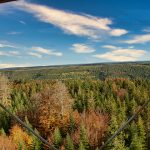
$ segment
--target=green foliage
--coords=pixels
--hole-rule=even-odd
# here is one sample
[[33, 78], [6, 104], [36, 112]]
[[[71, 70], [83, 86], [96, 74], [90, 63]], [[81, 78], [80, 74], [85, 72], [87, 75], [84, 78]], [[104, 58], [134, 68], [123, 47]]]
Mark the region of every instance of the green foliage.
[[75, 121], [73, 116], [71, 112], [70, 117], [70, 121], [71, 133], [73, 133], [75, 131], [76, 127]]
[[6, 134], [3, 128], [1, 129], [0, 130], [0, 136], [6, 136]]
[[134, 121], [131, 125], [131, 128], [132, 137], [131, 141], [132, 141], [130, 147], [131, 149], [136, 150], [146, 150], [146, 136], [145, 136], [146, 134], [145, 129], [142, 118], [139, 116], [138, 119], [138, 121], [136, 125]]
[[[66, 120], [66, 124], [62, 123], [69, 131], [63, 131], [61, 128], [61, 134], [59, 128], [56, 128], [54, 134], [54, 145], [59, 148], [63, 144], [64, 138], [66, 138], [66, 149], [73, 149], [72, 139], [78, 128], [80, 128], [80, 137], [75, 146], [82, 150], [86, 149], [95, 149], [101, 145], [99, 144], [91, 148], [90, 144], [91, 144], [87, 137], [87, 132], [84, 126], [78, 127], [80, 126], [77, 119], [73, 117], [71, 113], [74, 110], [82, 114], [92, 110], [109, 115], [109, 126], [103, 142], [109, 138], [123, 123], [137, 111], [138, 107], [142, 105], [146, 99], [150, 97], [150, 62], [142, 62], [140, 63], [130, 63], [91, 65], [77, 66], [55, 67], [51, 68], [47, 67], [43, 68], [23, 69], [15, 70], [5, 70], [0, 72], [6, 73], [11, 82], [12, 89], [10, 95], [10, 100], [7, 106], [10, 111], [18, 115], [21, 119], [24, 118], [27, 125], [33, 129], [37, 128], [39, 134], [47, 138], [49, 138], [45, 134], [45, 128], [42, 128], [39, 120], [35, 116], [35, 103], [33, 102], [33, 98], [37, 93], [37, 103], [38, 101], [38, 93], [47, 88], [51, 88], [55, 81], [55, 79], [61, 79], [66, 85], [74, 101], [73, 108], [70, 112], [70, 116]], [[142, 111], [140, 116], [127, 126], [125, 130], [120, 133], [107, 147], [106, 149], [115, 149], [125, 150], [123, 149], [144, 150], [149, 149], [147, 142], [150, 138], [150, 117], [149, 119], [150, 106]], [[1, 109], [0, 110], [0, 124], [1, 134], [4, 133], [9, 136], [9, 131], [14, 123], [14, 120]], [[42, 144], [38, 139], [33, 136], [33, 144], [32, 148], [36, 150], [44, 148]], [[20, 143], [20, 149], [23, 149], [23, 143]], [[48, 122], [45, 115], [43, 121]], [[46, 94], [45, 96], [45, 101], [48, 99]], [[66, 137], [67, 132], [71, 134]], [[41, 112], [45, 113], [42, 107]], [[53, 125], [50, 129], [54, 130]], [[57, 121], [56, 125], [60, 124]]]
[[60, 131], [58, 127], [56, 127], [54, 133], [54, 146], [57, 148], [59, 148], [62, 142], [62, 137]]
[[[34, 145], [33, 143], [33, 149], [36, 150], [40, 150], [42, 147], [42, 143], [37, 137], [33, 136], [32, 139], [33, 137], [33, 141]], [[38, 129], [33, 130], [36, 131], [34, 132], [38, 134], [40, 133], [36, 130]]]
[[86, 150], [86, 149], [83, 143], [81, 142], [83, 141], [80, 141], [79, 146], [79, 150]]
[[81, 125], [80, 132], [80, 136], [81, 148], [83, 143], [83, 147], [87, 150], [89, 149], [89, 143], [86, 129], [85, 129], [84, 125]]
[[73, 142], [69, 134], [67, 132], [66, 140], [66, 144], [65, 149], [68, 150], [74, 150], [74, 147]]

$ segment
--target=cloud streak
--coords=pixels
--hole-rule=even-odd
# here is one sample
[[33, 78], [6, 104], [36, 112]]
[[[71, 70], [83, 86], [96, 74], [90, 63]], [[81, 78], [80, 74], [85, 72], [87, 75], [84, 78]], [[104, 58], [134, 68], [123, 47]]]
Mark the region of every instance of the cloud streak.
[[13, 48], [18, 48], [14, 45], [10, 44], [0, 43], [0, 48], [6, 48], [4, 47]]
[[[97, 54], [92, 56], [99, 59], [103, 59], [111, 61], [117, 61], [121, 62], [130, 61], [135, 61], [137, 60], [146, 53], [146, 51], [138, 49], [123, 48], [117, 47], [119, 48], [115, 47], [118, 49], [113, 49], [110, 51], [103, 54]], [[109, 51], [111, 48], [110, 46], [110, 48]]]
[[124, 41], [123, 42], [123, 43], [132, 44], [143, 44], [149, 42], [150, 42], [150, 34], [145, 34], [141, 35], [137, 35], [135, 36], [131, 39]]
[[0, 56], [19, 56], [20, 53], [17, 51], [10, 51], [6, 52], [4, 51], [0, 51]]
[[12, 32], [7, 32], [8, 35], [18, 35], [22, 34], [22, 32], [10, 31]]
[[37, 53], [31, 52], [30, 52], [27, 54], [35, 57], [42, 58], [42, 55]]
[[19, 2], [14, 3], [16, 7], [27, 12], [31, 13], [39, 20], [43, 22], [51, 24], [58, 27], [59, 28], [65, 32], [65, 33], [80, 36], [84, 36], [89, 38], [98, 39], [100, 38], [102, 34], [105, 34], [111, 36], [120, 36], [125, 34], [129, 32], [128, 31], [124, 29], [111, 28], [110, 25], [114, 24], [113, 23], [111, 19], [107, 18], [102, 18], [84, 14], [78, 14], [66, 11], [56, 9], [49, 7], [44, 6], [23, 1], [19, 1]]
[[96, 50], [95, 49], [88, 45], [79, 43], [75, 43], [77, 44], [73, 44], [71, 48], [75, 53], [92, 53]]
[[102, 48], [111, 49], [117, 49], [118, 47], [111, 45], [103, 45]]
[[25, 22], [21, 20], [19, 22], [24, 25], [26, 25], [26, 22]]
[[[35, 51], [35, 52], [30, 53], [30, 55], [32, 55], [32, 56], [37, 56], [37, 57], [40, 57], [40, 55], [45, 54], [50, 56], [62, 56], [64, 54], [60, 52], [57, 52], [58, 51], [50, 50], [50, 49], [46, 49], [41, 47], [33, 47], [31, 48], [32, 51]], [[39, 55], [37, 55], [37, 52]], [[36, 52], [36, 53], [35, 53]]]

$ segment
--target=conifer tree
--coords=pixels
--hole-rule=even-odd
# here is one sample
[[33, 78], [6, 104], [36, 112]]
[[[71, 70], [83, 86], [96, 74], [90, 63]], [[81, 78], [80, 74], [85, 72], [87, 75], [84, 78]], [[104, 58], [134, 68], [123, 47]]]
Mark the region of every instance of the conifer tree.
[[[109, 142], [111, 143], [107, 146], [112, 148], [110, 149], [112, 150], [126, 150], [124, 136], [125, 138], [125, 135], [122, 131], [115, 139], [114, 138], [112, 142]], [[120, 125], [118, 122], [118, 120], [117, 115], [113, 114], [112, 114], [110, 123], [109, 132], [109, 136], [112, 136], [118, 129]]]
[[83, 143], [81, 142], [83, 141], [80, 141], [79, 146], [79, 150], [86, 150], [86, 149]]
[[54, 144], [56, 148], [60, 148], [58, 147], [60, 146], [62, 141], [62, 137], [60, 131], [58, 127], [57, 126], [54, 132]]
[[[34, 150], [40, 150], [42, 145], [42, 143], [37, 137], [33, 136], [34, 148]], [[36, 128], [34, 131], [39, 134], [39, 133]]]
[[141, 150], [144, 150], [146, 147], [146, 134], [143, 120], [142, 119], [140, 115], [138, 118], [138, 127], [139, 137], [139, 141], [141, 145]]
[[86, 129], [85, 129], [84, 125], [81, 125], [80, 132], [80, 141], [82, 144], [80, 145], [84, 144], [83, 145], [85, 149], [89, 149], [89, 143]]
[[71, 133], [73, 133], [74, 132], [76, 127], [74, 118], [72, 112], [70, 115], [70, 121]]
[[69, 134], [67, 132], [66, 143], [66, 150], [74, 150], [74, 147], [73, 142]]
[[135, 150], [140, 150], [141, 147], [139, 139], [138, 132], [138, 130], [137, 125], [134, 121], [131, 125], [130, 129], [131, 133], [131, 140], [130, 149]]

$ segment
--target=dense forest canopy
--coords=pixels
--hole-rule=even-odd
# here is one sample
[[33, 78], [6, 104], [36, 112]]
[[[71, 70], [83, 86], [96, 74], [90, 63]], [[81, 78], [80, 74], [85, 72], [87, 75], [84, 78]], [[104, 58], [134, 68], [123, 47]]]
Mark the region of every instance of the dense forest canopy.
[[[24, 68], [0, 70], [0, 93], [1, 103], [6, 107], [14, 114], [18, 116], [30, 127], [36, 132], [42, 136], [58, 149], [73, 150], [97, 150], [110, 136], [114, 134], [117, 129], [134, 114], [139, 107], [150, 97], [150, 62], [139, 62], [135, 63], [128, 63], [100, 64], [65, 66], [44, 67], [32, 68]], [[116, 138], [105, 147], [106, 150], [146, 150], [150, 149], [150, 104], [149, 104]], [[48, 149], [45, 145], [18, 123], [9, 115], [0, 108], [0, 149], [37, 150]]]
[[138, 78], [150, 79], [150, 63], [149, 61], [147, 62], [141, 62], [121, 63], [110, 63], [92, 64], [78, 65], [54, 66], [36, 67], [24, 68], [6, 69], [0, 70], [0, 72], [6, 75], [11, 80], [23, 80], [42, 79], [66, 79], [79, 78], [83, 79], [85, 77], [90, 76], [90, 77], [98, 79], [103, 80], [110, 77], [111, 78], [115, 78], [120, 77], [133, 79]]

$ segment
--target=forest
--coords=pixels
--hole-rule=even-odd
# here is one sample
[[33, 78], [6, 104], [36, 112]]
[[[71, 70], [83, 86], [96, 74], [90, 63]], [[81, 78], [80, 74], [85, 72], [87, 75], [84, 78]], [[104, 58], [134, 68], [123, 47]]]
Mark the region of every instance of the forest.
[[[0, 103], [2, 104], [12, 113], [17, 116], [38, 134], [48, 141], [52, 145], [57, 149], [62, 150], [98, 150], [118, 129], [125, 122], [150, 98], [150, 62], [136, 62], [134, 63], [113, 63], [78, 65], [44, 67], [23, 68], [7, 69], [0, 70]], [[107, 145], [104, 150], [150, 150], [150, 102], [136, 118]], [[46, 150], [49, 148], [30, 132], [16, 121], [10, 115], [0, 108], [0, 150]]]

